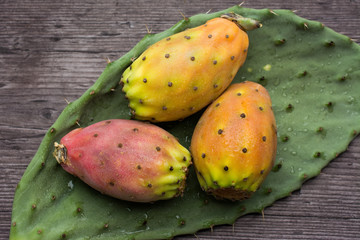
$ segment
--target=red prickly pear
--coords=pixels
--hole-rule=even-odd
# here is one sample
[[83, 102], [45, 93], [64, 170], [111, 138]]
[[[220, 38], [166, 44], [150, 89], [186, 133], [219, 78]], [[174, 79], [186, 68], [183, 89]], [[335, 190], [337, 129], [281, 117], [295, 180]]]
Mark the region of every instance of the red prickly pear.
[[214, 100], [227, 88], [246, 59], [249, 43], [248, 34], [243, 30], [249, 30], [260, 27], [259, 23], [251, 19], [245, 18], [235, 14], [228, 14], [208, 21], [203, 25], [173, 35], [163, 39], [151, 46], [136, 59], [129, 68], [125, 70], [120, 83], [123, 84], [123, 90], [129, 100], [129, 105], [135, 118], [141, 120], [148, 120], [154, 122], [172, 121], [182, 119], [200, 110]]
[[198, 179], [202, 188], [217, 198], [221, 198], [233, 200], [242, 200], [250, 197], [254, 191], [255, 192], [271, 170], [273, 166], [275, 159], [277, 144], [277, 139], [275, 118], [271, 106], [271, 100], [269, 95], [265, 88], [258, 84], [253, 82], [244, 82], [233, 85], [208, 107], [200, 119], [195, 129], [192, 139], [191, 148]]
[[184, 190], [188, 167], [191, 163], [191, 157], [189, 151], [182, 146], [170, 133], [154, 125], [131, 120], [114, 119], [96, 123], [85, 128], [79, 128], [72, 131], [63, 137], [60, 143], [55, 143], [54, 155], [56, 159], [66, 171], [78, 177], [90, 186], [104, 194], [120, 199], [137, 202], [150, 202], [165, 199], [169, 199], [181, 195]]

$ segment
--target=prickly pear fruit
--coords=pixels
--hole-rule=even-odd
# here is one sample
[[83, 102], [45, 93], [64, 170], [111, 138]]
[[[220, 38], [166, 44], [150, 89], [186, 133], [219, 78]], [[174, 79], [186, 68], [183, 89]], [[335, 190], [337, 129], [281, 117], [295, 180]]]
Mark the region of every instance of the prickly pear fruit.
[[190, 152], [182, 146], [170, 133], [154, 125], [131, 120], [114, 119], [96, 123], [85, 128], [79, 128], [72, 131], [62, 138], [60, 144], [55, 143], [55, 149], [54, 156], [66, 171], [78, 177], [90, 186], [104, 194], [120, 199], [137, 202], [150, 202], [165, 199], [169, 199], [181, 195], [184, 190], [188, 167], [191, 162]]
[[191, 150], [198, 179], [202, 188], [204, 190], [218, 198], [234, 200], [241, 200], [249, 198], [258, 188], [264, 180], [272, 168], [275, 160], [277, 142], [275, 118], [271, 106], [271, 100], [269, 95], [265, 88], [258, 84], [253, 82], [245, 82], [232, 85], [215, 101], [207, 108], [197, 124], [191, 142]]
[[155, 122], [170, 121], [182, 119], [198, 111], [214, 100], [227, 88], [246, 59], [249, 42], [247, 34], [244, 30], [249, 30], [261, 26], [258, 22], [235, 14], [229, 14], [208, 21], [204, 25], [184, 31], [163, 39], [151, 46], [136, 59], [124, 72], [120, 82], [123, 86], [123, 90], [129, 100], [129, 105], [135, 118]]

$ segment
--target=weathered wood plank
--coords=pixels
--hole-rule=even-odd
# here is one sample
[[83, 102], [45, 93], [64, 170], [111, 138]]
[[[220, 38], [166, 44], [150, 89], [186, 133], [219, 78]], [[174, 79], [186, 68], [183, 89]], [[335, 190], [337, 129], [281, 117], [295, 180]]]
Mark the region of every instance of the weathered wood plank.
[[[167, 29], [182, 18], [180, 12], [186, 16], [224, 9], [239, 3], [238, 1], [186, 1], [165, 0], [153, 1], [135, 1], [111, 0], [98, 2], [94, 0], [68, 1], [57, 1], [5, 0], [0, 2], [0, 152], [1, 159], [0, 174], [0, 239], [8, 239], [14, 190], [28, 164], [35, 153], [45, 133], [66, 105], [65, 98], [70, 101], [77, 99], [88, 88], [92, 85], [105, 67], [105, 58], [116, 59], [132, 48], [147, 32], [146, 26], [155, 33]], [[316, 178], [307, 182], [301, 190], [265, 209], [265, 218], [257, 214], [249, 215], [239, 219], [234, 226], [223, 226], [215, 227], [213, 232], [205, 230], [195, 234], [202, 239], [357, 239], [360, 232], [360, 140], [359, 136], [349, 147], [348, 151], [338, 157]], [[271, 1], [255, 0], [244, 3], [245, 7], [299, 10], [296, 13], [306, 18], [323, 22], [327, 26], [360, 42], [359, 18], [360, 4], [359, 0], [333, 1], [320, 0], [288, 1], [275, 0]], [[197, 239], [193, 235], [179, 237], [175, 239]]]

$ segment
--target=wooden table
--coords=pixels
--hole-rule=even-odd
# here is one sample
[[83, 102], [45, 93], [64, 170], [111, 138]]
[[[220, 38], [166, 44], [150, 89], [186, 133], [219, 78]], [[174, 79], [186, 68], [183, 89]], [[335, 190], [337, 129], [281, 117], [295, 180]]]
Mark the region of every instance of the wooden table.
[[[165, 30], [183, 18], [181, 14], [186, 16], [225, 9], [241, 2], [228, 0], [193, 1], [183, 0], [134, 1], [112, 0], [105, 1], [83, 0], [74, 2], [46, 0], [42, 1], [18, 0], [11, 1], [1, 0], [0, 5], [0, 159], [0, 239], [7, 239], [9, 234], [13, 196], [15, 187], [36, 151], [45, 133], [66, 105], [65, 99], [72, 101], [76, 99], [92, 85], [106, 66], [106, 57], [114, 61], [132, 48], [146, 33], [148, 29], [155, 33]], [[360, 239], [360, 137], [357, 137], [345, 152], [328, 165], [318, 177], [305, 183], [301, 190], [294, 192], [291, 196], [276, 202], [273, 206], [266, 208], [264, 219], [260, 214], [248, 215], [241, 218], [232, 226], [218, 226], [211, 230], [200, 231], [196, 235], [182, 236], [175, 239], [256, 239]], [[360, 0], [338, 0], [334, 1], [318, 0], [289, 1], [275, 0], [271, 1], [254, 0], [243, 3], [245, 7], [297, 10], [297, 14], [308, 19], [320, 21], [327, 26], [360, 42]]]

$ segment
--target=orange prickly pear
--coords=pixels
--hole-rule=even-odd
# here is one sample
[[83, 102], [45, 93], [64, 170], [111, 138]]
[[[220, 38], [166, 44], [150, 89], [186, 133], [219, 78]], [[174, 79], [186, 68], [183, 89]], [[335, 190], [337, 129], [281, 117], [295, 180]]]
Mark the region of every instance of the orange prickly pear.
[[182, 146], [170, 133], [152, 124], [129, 120], [114, 119], [96, 123], [85, 128], [79, 128], [72, 131], [63, 137], [60, 143], [55, 143], [55, 149], [54, 156], [66, 171], [76, 176], [95, 189], [107, 195], [120, 199], [137, 202], [150, 202], [165, 199], [169, 199], [181, 195], [184, 189], [188, 168], [191, 162], [190, 152]]
[[234, 200], [241, 200], [249, 198], [258, 188], [264, 180], [272, 168], [275, 160], [277, 144], [277, 139], [275, 118], [272, 110], [270, 97], [265, 88], [258, 84], [253, 82], [245, 82], [232, 85], [216, 100], [208, 107], [200, 119], [195, 129], [191, 143], [191, 150], [198, 179], [201, 186], [204, 190], [218, 198]]
[[129, 100], [129, 105], [135, 118], [141, 120], [147, 120], [155, 122], [170, 121], [182, 119], [198, 111], [214, 100], [227, 88], [246, 59], [249, 42], [248, 36], [245, 30], [250, 30], [261, 26], [257, 21], [234, 14], [228, 14], [208, 21], [204, 25], [184, 31], [163, 39], [151, 46], [136, 59], [124, 72], [120, 82], [123, 86], [123, 90]]

